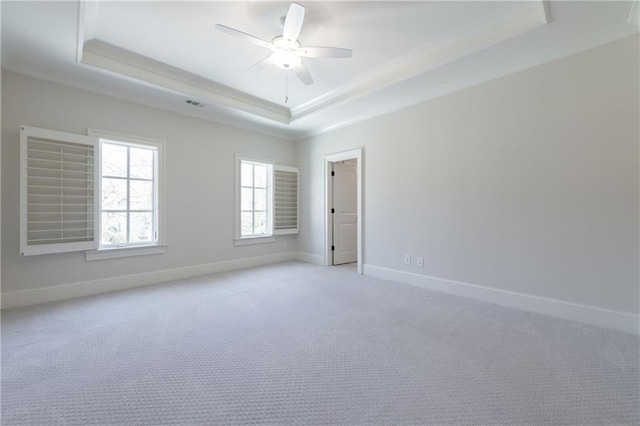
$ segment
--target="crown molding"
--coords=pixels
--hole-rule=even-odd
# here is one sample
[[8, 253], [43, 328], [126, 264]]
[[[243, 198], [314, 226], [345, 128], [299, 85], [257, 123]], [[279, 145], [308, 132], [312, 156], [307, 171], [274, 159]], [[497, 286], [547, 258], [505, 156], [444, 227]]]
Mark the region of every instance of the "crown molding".
[[78, 23], [77, 32], [76, 55], [76, 62], [81, 63], [83, 55], [83, 47], [85, 42], [94, 38], [97, 25], [98, 13], [98, 0], [91, 1], [83, 0], [78, 0]]
[[[305, 119], [344, 105], [452, 62], [473, 53], [540, 27], [552, 22], [551, 2], [547, 0], [538, 0], [531, 2], [517, 2], [506, 5], [493, 14], [479, 18], [473, 25], [462, 27], [417, 48], [376, 68], [349, 84], [337, 88], [294, 108], [289, 109], [185, 71], [110, 44], [95, 38], [98, 12], [98, 1], [79, 0], [78, 25], [78, 61], [163, 88], [174, 93], [237, 110], [258, 117], [287, 125], [299, 125]], [[636, 33], [640, 13], [639, 0], [631, 0], [628, 21], [637, 26], [618, 27], [505, 64], [417, 93], [410, 97], [365, 111], [360, 115], [344, 120], [333, 121], [330, 125], [318, 127], [305, 131], [296, 126], [283, 131], [292, 134], [294, 139], [302, 139], [324, 133], [422, 102], [514, 72], [534, 66]]]
[[638, 28], [625, 25], [622, 25], [568, 42], [514, 61], [499, 65], [439, 86], [417, 93], [411, 97], [392, 103], [386, 103], [382, 106], [368, 111], [366, 113], [311, 130], [304, 135], [300, 140], [316, 136], [346, 127], [406, 108], [425, 102], [517, 72], [521, 71], [575, 54], [634, 35], [639, 33]]
[[628, 22], [637, 26], [640, 26], [640, 18], [639, 5], [638, 7], [639, 0], [632, 0], [631, 2], [629, 15], [628, 18]]
[[[340, 87], [291, 110], [171, 66], [96, 39], [95, 34], [98, 10], [98, 1], [79, 0], [77, 62], [98, 67], [208, 102], [213, 102], [271, 120], [286, 124], [293, 124], [300, 120], [352, 101], [443, 65], [474, 52], [548, 23], [548, 7], [546, 2], [541, 0], [530, 3], [519, 3], [502, 7], [497, 13], [480, 19], [470, 28], [462, 28], [391, 61], [377, 68], [351, 84]], [[523, 9], [523, 4], [530, 6]]]
[[100, 40], [93, 39], [84, 43], [81, 63], [101, 68], [195, 98], [199, 101], [211, 102], [238, 109], [265, 118], [286, 124], [290, 123], [290, 114], [288, 109], [228, 87], [180, 69], [107, 43]]
[[[357, 99], [439, 67], [482, 49], [486, 48], [544, 25], [548, 22], [548, 10], [543, 1], [531, 2], [533, 3], [521, 2], [505, 6], [492, 15], [479, 19], [475, 25], [458, 29], [432, 42], [428, 43], [373, 70], [351, 84], [343, 86], [292, 109], [292, 123]], [[523, 11], [523, 5], [528, 6]]]
[[541, 18], [544, 22], [546, 24], [550, 23], [552, 20], [550, 12], [550, 5], [549, 0], [538, 0], [538, 6], [541, 16]]

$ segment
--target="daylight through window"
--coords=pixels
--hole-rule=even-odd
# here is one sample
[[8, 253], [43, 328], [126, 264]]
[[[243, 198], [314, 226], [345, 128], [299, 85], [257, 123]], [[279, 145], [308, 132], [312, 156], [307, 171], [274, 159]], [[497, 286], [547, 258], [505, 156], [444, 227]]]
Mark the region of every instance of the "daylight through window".
[[271, 213], [271, 204], [272, 197], [271, 193], [272, 169], [273, 165], [266, 163], [262, 163], [253, 161], [241, 160], [240, 163], [240, 234], [241, 237], [251, 237], [268, 236], [272, 234]]
[[157, 147], [100, 139], [100, 168], [101, 172], [100, 181], [101, 198], [100, 203], [100, 247], [106, 247], [152, 244], [157, 243], [157, 175], [158, 153]]

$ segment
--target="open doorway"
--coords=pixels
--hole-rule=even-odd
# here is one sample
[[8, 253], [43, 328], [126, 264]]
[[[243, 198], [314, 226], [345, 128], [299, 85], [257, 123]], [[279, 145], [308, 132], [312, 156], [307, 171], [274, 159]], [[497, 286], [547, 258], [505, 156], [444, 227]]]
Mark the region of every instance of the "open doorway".
[[329, 266], [355, 263], [358, 273], [362, 274], [362, 185], [362, 149], [325, 156], [325, 265]]

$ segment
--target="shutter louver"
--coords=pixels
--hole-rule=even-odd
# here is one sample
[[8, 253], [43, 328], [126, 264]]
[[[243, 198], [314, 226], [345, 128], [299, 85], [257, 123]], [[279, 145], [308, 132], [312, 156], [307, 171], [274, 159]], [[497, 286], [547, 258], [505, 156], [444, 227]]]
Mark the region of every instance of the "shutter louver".
[[22, 167], [22, 198], [21, 255], [30, 255], [95, 249], [96, 190], [95, 172], [96, 164], [96, 146], [93, 138], [22, 126], [21, 131]]
[[279, 234], [298, 233], [298, 169], [289, 167], [280, 166], [276, 166], [274, 170], [274, 233]]

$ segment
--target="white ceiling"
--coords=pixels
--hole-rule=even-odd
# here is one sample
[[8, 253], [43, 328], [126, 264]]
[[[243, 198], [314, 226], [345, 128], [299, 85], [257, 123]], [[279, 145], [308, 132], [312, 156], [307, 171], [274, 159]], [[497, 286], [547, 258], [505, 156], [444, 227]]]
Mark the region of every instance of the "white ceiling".
[[[306, 15], [299, 39], [302, 44], [351, 48], [354, 56], [348, 59], [303, 58], [316, 83], [305, 86], [292, 72], [272, 66], [261, 69], [246, 69], [270, 55], [268, 50], [216, 30], [215, 24], [224, 24], [268, 41], [282, 33], [282, 19], [291, 3], [256, 1], [212, 2], [165, 1], [29, 2], [3, 0], [2, 5], [2, 68], [190, 115], [279, 136], [295, 139], [349, 124], [621, 38], [638, 32], [638, 2], [546, 2], [542, 1], [462, 2], [451, 1], [375, 2], [305, 1]], [[188, 106], [186, 99], [200, 101], [205, 107]]]

